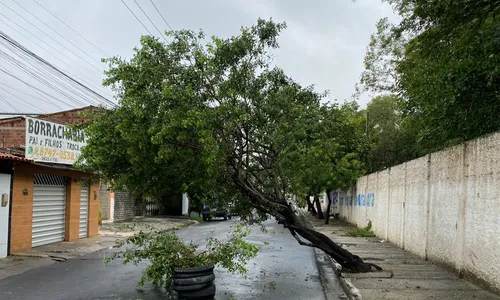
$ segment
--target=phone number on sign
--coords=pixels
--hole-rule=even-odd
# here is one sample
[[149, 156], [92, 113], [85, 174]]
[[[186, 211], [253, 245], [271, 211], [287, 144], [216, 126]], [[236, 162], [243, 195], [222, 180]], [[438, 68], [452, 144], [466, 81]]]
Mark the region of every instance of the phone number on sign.
[[48, 161], [57, 161], [57, 159], [66, 160], [73, 160], [76, 158], [74, 152], [68, 151], [56, 150], [47, 148], [43, 148], [35, 147], [33, 153], [34, 157], [43, 157], [40, 159]]

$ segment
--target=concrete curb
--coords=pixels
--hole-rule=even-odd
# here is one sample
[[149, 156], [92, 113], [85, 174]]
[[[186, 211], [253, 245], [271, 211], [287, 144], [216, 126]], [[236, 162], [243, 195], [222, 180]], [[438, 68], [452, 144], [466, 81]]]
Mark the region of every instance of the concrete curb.
[[47, 254], [43, 253], [27, 253], [22, 252], [18, 253], [10, 253], [10, 256], [24, 257], [41, 258], [49, 258], [51, 257]]
[[336, 300], [340, 299], [345, 300], [350, 299], [346, 293], [344, 288], [340, 282], [339, 277], [328, 256], [321, 250], [314, 248], [315, 257], [319, 273], [325, 296], [327, 300]]
[[337, 275], [341, 285], [349, 300], [362, 300], [362, 297], [360, 291], [354, 286], [349, 278], [345, 278], [342, 274], [341, 272], [342, 268], [335, 260], [330, 257], [328, 257], [331, 261], [334, 266], [335, 266]]
[[322, 251], [322, 250], [316, 249], [315, 250], [316, 259], [318, 264], [318, 268], [320, 271], [320, 275], [327, 279], [323, 281], [327, 300], [333, 299], [343, 299], [342, 297], [340, 298], [338, 294], [333, 294], [330, 292], [336, 290], [329, 281], [333, 278], [336, 279], [347, 297], [344, 299], [352, 300], [362, 300], [361, 294], [358, 289], [354, 286], [349, 278], [344, 278], [341, 272], [342, 268], [336, 261]]
[[[321, 250], [315, 248], [315, 254], [318, 267], [320, 271], [320, 275], [324, 276], [328, 275], [337, 279], [345, 294], [349, 300], [362, 300], [361, 294], [359, 290], [353, 285], [350, 279], [343, 277], [342, 272], [341, 274], [342, 269], [341, 265]], [[325, 284], [325, 293], [327, 300], [334, 299], [339, 299], [338, 295], [333, 299], [333, 295], [329, 295], [327, 289], [332, 288]], [[308, 220], [307, 225], [316, 230], [316, 227]]]

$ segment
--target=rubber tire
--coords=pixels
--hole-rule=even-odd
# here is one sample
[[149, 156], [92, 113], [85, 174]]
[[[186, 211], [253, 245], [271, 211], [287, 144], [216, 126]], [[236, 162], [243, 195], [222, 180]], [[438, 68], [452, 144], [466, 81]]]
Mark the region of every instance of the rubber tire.
[[172, 287], [174, 291], [179, 292], [192, 292], [206, 288], [213, 284], [211, 283], [202, 283], [204, 284], [190, 285], [185, 286], [181, 285], [175, 285], [175, 283]]
[[191, 273], [186, 273], [174, 274], [173, 278], [176, 279], [184, 279], [197, 277], [210, 275], [213, 274], [213, 271], [205, 271], [207, 272]]
[[177, 293], [179, 299], [184, 299], [188, 300], [193, 299], [211, 299], [215, 296], [216, 290], [215, 284], [211, 284], [206, 288], [197, 291], [189, 292], [183, 292]]
[[232, 216], [230, 215], [229, 214], [228, 219], [230, 219], [231, 221]]
[[174, 275], [177, 274], [196, 273], [212, 271], [214, 270], [214, 265], [212, 264], [209, 265], [196, 267], [184, 268], [174, 268]]
[[178, 279], [180, 278], [175, 279], [174, 277], [174, 284], [177, 285], [196, 285], [200, 284], [209, 283], [213, 282], [215, 279], [215, 275], [213, 274], [209, 275], [197, 277], [189, 278]]

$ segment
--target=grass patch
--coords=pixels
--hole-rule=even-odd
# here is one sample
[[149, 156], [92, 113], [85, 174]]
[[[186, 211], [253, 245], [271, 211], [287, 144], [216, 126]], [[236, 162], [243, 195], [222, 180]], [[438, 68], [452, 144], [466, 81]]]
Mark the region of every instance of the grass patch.
[[200, 223], [204, 221], [203, 220], [202, 217], [196, 216], [191, 216], [190, 219], [196, 221]]
[[363, 228], [358, 228], [352, 229], [346, 232], [345, 236], [356, 237], [374, 237], [376, 236], [374, 232], [371, 230], [372, 224], [372, 223], [373, 222], [369, 221], [367, 226]]

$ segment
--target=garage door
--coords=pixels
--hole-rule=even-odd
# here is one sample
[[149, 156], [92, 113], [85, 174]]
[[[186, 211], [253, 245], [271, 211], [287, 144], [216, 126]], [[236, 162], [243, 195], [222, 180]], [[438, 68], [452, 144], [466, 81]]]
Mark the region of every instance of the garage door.
[[89, 188], [87, 184], [82, 183], [81, 191], [80, 204], [80, 213], [79, 234], [79, 238], [83, 238], [87, 237], [88, 211], [88, 202]]
[[32, 237], [32, 247], [63, 241], [65, 238], [65, 225], [66, 185], [66, 178], [61, 176], [42, 174], [35, 174], [34, 182], [33, 201], [33, 214]]

